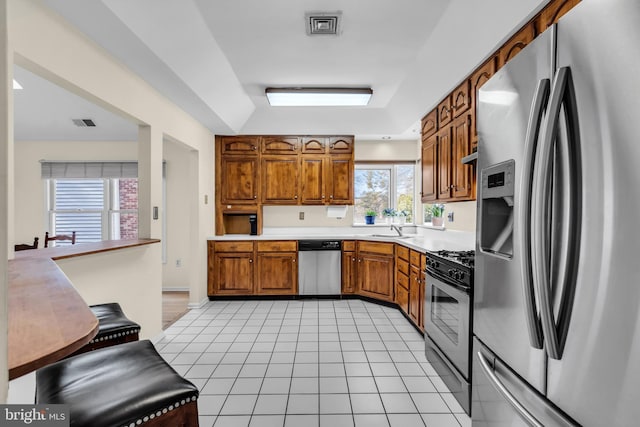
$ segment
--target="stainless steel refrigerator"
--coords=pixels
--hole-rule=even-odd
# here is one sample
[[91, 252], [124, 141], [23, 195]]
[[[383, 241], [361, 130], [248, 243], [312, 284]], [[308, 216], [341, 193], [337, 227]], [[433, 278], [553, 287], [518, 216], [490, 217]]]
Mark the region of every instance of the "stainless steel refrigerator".
[[538, 37], [480, 89], [478, 104], [478, 207], [474, 302], [472, 401], [472, 426], [639, 426], [640, 422], [640, 0], [583, 0], [551, 29]]

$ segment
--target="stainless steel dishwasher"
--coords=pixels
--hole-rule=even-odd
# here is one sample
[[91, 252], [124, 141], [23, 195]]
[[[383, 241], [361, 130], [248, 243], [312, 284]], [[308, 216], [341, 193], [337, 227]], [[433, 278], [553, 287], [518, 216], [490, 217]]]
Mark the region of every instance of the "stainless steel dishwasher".
[[341, 241], [337, 240], [300, 240], [298, 243], [298, 267], [299, 295], [341, 295]]

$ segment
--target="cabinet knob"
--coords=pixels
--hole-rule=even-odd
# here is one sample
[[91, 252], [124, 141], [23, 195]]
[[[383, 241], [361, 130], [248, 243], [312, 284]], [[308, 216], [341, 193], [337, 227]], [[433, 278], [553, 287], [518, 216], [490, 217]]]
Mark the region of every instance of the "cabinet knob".
[[359, 259], [358, 262], [362, 262], [362, 259]]
[[251, 259], [249, 259], [249, 262], [251, 263], [254, 261]]
[[321, 198], [324, 199], [325, 199], [325, 195], [322, 195]]
[[292, 262], [295, 263], [296, 261], [296, 259], [292, 259]]
[[352, 259], [352, 262], [356, 262], [354, 261], [356, 260], [354, 256]]
[[333, 199], [333, 195], [328, 196], [331, 198], [329, 199]]
[[257, 150], [257, 146], [253, 145], [252, 148], [252, 150]]
[[254, 195], [253, 198], [256, 199], [257, 199], [257, 195]]
[[298, 196], [296, 195], [295, 194], [294, 199], [298, 199]]

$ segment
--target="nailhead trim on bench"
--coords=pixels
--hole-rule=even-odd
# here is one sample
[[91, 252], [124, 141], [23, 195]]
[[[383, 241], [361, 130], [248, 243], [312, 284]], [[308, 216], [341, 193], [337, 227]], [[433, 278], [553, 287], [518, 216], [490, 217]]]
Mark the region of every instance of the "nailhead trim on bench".
[[192, 396], [175, 403], [167, 408], [164, 408], [153, 413], [149, 415], [139, 419], [136, 421], [122, 427], [135, 427], [141, 425], [146, 422], [169, 412], [173, 410], [178, 408], [179, 406], [184, 405], [191, 402], [195, 402], [197, 400], [197, 396]]
[[108, 340], [136, 333], [139, 333], [140, 329], [135, 329], [133, 330], [127, 331], [119, 333], [101, 337], [90, 341], [90, 345], [96, 342], [108, 341]]

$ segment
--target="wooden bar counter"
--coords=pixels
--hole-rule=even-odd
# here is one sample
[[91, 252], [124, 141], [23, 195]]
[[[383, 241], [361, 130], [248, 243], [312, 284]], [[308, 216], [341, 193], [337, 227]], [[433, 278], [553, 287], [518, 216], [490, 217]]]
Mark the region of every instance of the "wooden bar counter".
[[105, 252], [160, 242], [156, 239], [138, 239], [134, 240], [106, 241], [54, 248], [39, 249], [16, 252], [15, 259], [8, 262], [8, 355], [9, 379], [14, 379], [65, 357], [89, 342], [98, 331], [98, 321], [88, 306], [58, 266], [55, 260]]

